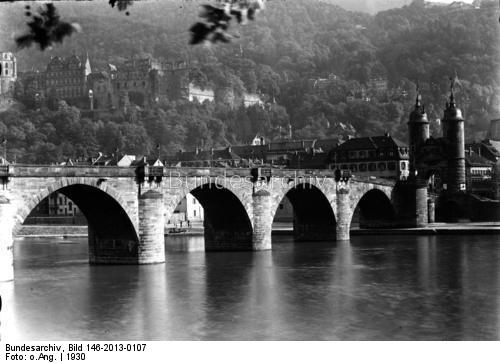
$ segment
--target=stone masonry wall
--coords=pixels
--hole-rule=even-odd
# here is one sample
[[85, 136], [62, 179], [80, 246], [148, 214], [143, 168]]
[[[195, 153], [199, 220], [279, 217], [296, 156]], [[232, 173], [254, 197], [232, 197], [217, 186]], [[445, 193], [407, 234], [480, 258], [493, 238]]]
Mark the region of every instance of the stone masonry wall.
[[139, 197], [139, 230], [138, 261], [140, 264], [151, 263], [160, 263], [165, 262], [165, 251], [164, 228], [165, 222], [163, 196], [161, 193], [155, 192], [150, 190]]

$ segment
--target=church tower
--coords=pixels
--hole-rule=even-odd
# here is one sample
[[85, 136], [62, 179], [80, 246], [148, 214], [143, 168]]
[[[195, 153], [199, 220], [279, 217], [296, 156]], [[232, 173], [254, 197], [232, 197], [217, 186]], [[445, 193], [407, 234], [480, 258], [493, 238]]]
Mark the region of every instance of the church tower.
[[417, 87], [417, 95], [414, 109], [411, 113], [409, 118], [408, 127], [409, 135], [410, 177], [414, 177], [416, 174], [416, 170], [417, 156], [421, 147], [429, 137], [429, 123], [425, 109], [421, 102], [421, 96]]
[[0, 95], [4, 95], [13, 91], [14, 85], [17, 78], [17, 63], [16, 58], [13, 53], [9, 52], [0, 52]]
[[442, 120], [443, 133], [443, 137], [446, 143], [447, 153], [447, 165], [448, 169], [447, 178], [447, 190], [452, 193], [461, 191], [465, 191], [466, 187], [465, 168], [465, 147], [464, 124], [464, 119], [461, 110], [456, 106], [453, 88], [454, 85], [452, 80], [450, 91], [450, 98], [446, 105], [444, 112], [444, 116]]

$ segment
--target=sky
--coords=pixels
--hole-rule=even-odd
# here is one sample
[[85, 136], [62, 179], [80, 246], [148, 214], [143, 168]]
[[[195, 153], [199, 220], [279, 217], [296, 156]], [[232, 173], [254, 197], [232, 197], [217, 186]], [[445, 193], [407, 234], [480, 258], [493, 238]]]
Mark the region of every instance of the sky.
[[[447, 3], [449, 4], [458, 0], [426, 0], [428, 2], [432, 2]], [[467, 3], [471, 3], [474, 1], [472, 0], [459, 0], [461, 2]]]

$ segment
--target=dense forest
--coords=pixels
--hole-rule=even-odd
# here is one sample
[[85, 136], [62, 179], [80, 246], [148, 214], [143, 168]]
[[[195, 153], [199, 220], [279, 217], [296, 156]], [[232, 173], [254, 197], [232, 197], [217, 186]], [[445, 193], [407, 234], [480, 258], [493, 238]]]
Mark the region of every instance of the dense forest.
[[[468, 139], [484, 138], [490, 119], [498, 116], [499, 104], [499, 47], [498, 2], [483, 1], [481, 8], [463, 7], [425, 6], [423, 1], [417, 0], [403, 7], [380, 12], [375, 15], [348, 11], [326, 1], [271, 1], [256, 20], [245, 25], [232, 27], [233, 40], [227, 44], [189, 46], [189, 26], [197, 21], [199, 1], [134, 2], [129, 17], [110, 8], [102, 2], [58, 2], [57, 6], [64, 19], [80, 23], [83, 31], [70, 37], [62, 45], [43, 51], [31, 48], [16, 52], [19, 70], [44, 69], [51, 56], [88, 53], [95, 70], [108, 63], [119, 64], [128, 58], [148, 56], [173, 60], [186, 59], [191, 64], [190, 77], [198, 84], [231, 88], [237, 91], [260, 92], [267, 98], [267, 106], [235, 109], [216, 103], [202, 105], [186, 102], [163, 102], [150, 109], [134, 109], [126, 114], [112, 114], [95, 119], [62, 102], [57, 110], [31, 110], [18, 106], [0, 113], [0, 134], [8, 140], [9, 158], [27, 162], [53, 162], [66, 158], [118, 149], [128, 153], [149, 153], [160, 143], [163, 155], [197, 146], [215, 147], [248, 142], [257, 132], [271, 139], [279, 138], [291, 123], [294, 138], [328, 138], [341, 134], [370, 135], [388, 132], [403, 140], [407, 140], [406, 123], [414, 101], [417, 80], [435, 136], [439, 136], [438, 120], [441, 116], [450, 84], [449, 77], [458, 75], [456, 98], [466, 117], [466, 134]], [[22, 4], [1, 3], [0, 8], [0, 46], [3, 51], [15, 50], [13, 38], [24, 30], [25, 22]], [[345, 97], [379, 75], [388, 77], [389, 91], [371, 95], [369, 100], [357, 99], [347, 102]], [[310, 88], [311, 79], [326, 78], [333, 73], [336, 77], [322, 94]]]

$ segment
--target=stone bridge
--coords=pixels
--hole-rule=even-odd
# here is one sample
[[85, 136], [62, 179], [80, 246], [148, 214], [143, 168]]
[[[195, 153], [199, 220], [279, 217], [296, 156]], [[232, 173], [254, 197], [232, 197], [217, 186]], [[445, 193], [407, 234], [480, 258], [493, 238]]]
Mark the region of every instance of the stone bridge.
[[407, 183], [376, 179], [345, 178], [331, 170], [235, 169], [215, 168], [117, 167], [37, 166], [16, 164], [0, 167], [0, 281], [13, 279], [13, 241], [20, 226], [36, 205], [52, 193], [59, 192], [73, 200], [87, 218], [89, 233], [89, 263], [104, 264], [136, 264], [161, 263], [165, 261], [164, 240], [164, 225], [186, 194], [191, 193], [199, 200], [205, 211], [205, 249], [211, 251], [236, 250], [271, 250], [271, 230], [274, 215], [282, 199], [287, 195], [294, 208], [294, 237], [296, 241], [348, 240], [351, 222], [355, 213], [361, 227], [419, 226], [427, 222], [427, 204], [426, 188]]

